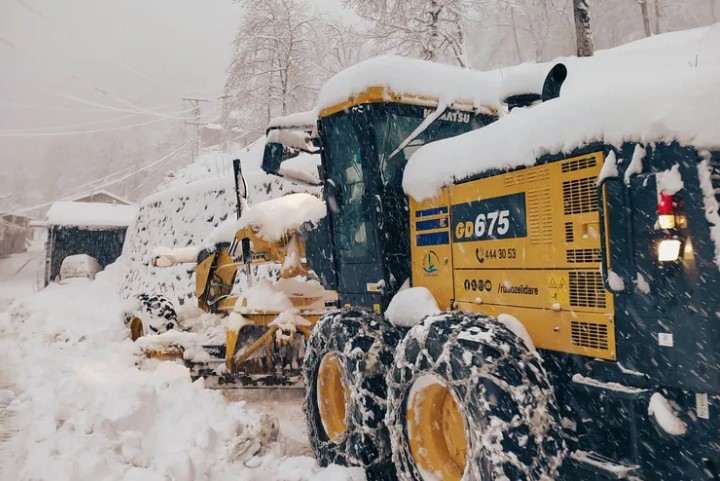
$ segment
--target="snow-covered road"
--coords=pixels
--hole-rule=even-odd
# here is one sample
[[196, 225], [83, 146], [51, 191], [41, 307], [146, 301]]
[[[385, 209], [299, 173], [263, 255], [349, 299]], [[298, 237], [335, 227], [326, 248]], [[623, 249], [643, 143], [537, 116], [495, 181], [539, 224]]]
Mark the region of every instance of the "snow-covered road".
[[[297, 481], [364, 480], [363, 473], [339, 467], [319, 468], [307, 450], [299, 397], [271, 402], [238, 401], [250, 395], [205, 389], [202, 381], [191, 382], [187, 368], [173, 362], [146, 361], [127, 337], [120, 318], [122, 304], [116, 293], [113, 265], [92, 281], [82, 279], [63, 285], [54, 284], [34, 293], [42, 261], [37, 262], [39, 250], [0, 260], [0, 429], [0, 480], [105, 481]], [[276, 414], [281, 422], [279, 440], [264, 447], [257, 442], [262, 413]]]
[[[12, 479], [7, 471], [11, 449], [10, 448], [10, 443], [17, 431], [15, 426], [14, 417], [14, 412], [9, 403], [14, 399], [16, 388], [14, 381], [14, 365], [7, 356], [0, 352], [0, 386], [0, 480]], [[0, 334], [0, 344], [5, 341]], [[0, 313], [0, 316], [7, 316], [7, 314]]]

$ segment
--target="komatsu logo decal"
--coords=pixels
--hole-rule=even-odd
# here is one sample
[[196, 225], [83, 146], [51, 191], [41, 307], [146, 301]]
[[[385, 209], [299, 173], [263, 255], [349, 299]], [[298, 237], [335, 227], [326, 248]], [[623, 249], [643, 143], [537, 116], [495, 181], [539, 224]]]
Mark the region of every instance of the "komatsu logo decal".
[[[457, 122], [462, 123], [469, 123], [471, 118], [471, 114], [466, 112], [448, 111], [443, 114], [439, 116], [436, 120]], [[436, 111], [433, 109], [425, 109], [424, 114], [425, 118]]]
[[526, 214], [526, 202], [524, 192], [462, 204], [452, 205], [452, 221], [454, 241], [461, 242], [526, 237], [527, 233]]

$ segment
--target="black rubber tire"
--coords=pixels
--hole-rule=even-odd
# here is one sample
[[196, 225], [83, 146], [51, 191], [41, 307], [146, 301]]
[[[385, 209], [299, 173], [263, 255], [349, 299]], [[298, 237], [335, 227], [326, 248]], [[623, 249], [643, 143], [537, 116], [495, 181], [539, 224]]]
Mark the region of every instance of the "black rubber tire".
[[161, 294], [144, 294], [136, 295], [136, 304], [135, 308], [124, 312], [123, 315], [124, 324], [130, 329], [133, 319], [138, 318], [144, 325], [143, 327], [151, 333], [157, 334], [171, 330], [181, 330], [176, 310], [172, 301], [167, 297]]
[[463, 416], [467, 435], [467, 465], [463, 481], [493, 481], [507, 479], [511, 481], [554, 480], [565, 455], [559, 413], [551, 387], [539, 356], [527, 348], [523, 341], [497, 320], [483, 315], [460, 313], [444, 313], [429, 318], [409, 331], [396, 350], [394, 363], [388, 378], [388, 404], [386, 421], [391, 437], [393, 457], [399, 479], [403, 481], [424, 481], [410, 452], [406, 425], [408, 396], [415, 380], [422, 376], [433, 375], [440, 379], [455, 396]]
[[[370, 479], [384, 479], [395, 480], [388, 433], [384, 422], [386, 407], [386, 375], [394, 357], [395, 348], [401, 338], [401, 332], [381, 316], [362, 309], [345, 309], [324, 315], [316, 325], [307, 344], [303, 369], [306, 386], [304, 404], [310, 443], [320, 465], [338, 464], [345, 466], [361, 466], [366, 468]], [[330, 441], [322, 425], [317, 400], [317, 376], [322, 359], [328, 353], [334, 353], [339, 359], [343, 380], [350, 389], [350, 397], [347, 401], [345, 419], [347, 430], [340, 442]], [[373, 476], [374, 472], [385, 473], [381, 476]]]

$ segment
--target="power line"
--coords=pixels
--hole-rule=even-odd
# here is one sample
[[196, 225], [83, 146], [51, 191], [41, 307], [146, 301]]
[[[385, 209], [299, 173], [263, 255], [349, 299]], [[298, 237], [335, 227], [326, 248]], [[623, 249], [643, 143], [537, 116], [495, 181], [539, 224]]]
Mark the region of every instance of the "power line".
[[0, 43], [1, 43], [13, 49], [18, 50], [20, 49], [13, 43], [6, 39], [2, 37], [0, 37]]
[[26, 212], [47, 206], [59, 201], [65, 201], [85, 195], [89, 195], [101, 188], [109, 186], [131, 177], [139, 173], [149, 169], [178, 153], [189, 145], [191, 142], [187, 142], [179, 148], [157, 160], [138, 169], [118, 179], [96, 186], [93, 190], [72, 194], [59, 199], [28, 207], [17, 209], [11, 209], [15, 213]]
[[[19, 102], [5, 101], [0, 101], [0, 105], [24, 109], [54, 111], [60, 111], [82, 113], [107, 113], [109, 109], [77, 109], [65, 107], [58, 107], [43, 105], [36, 105]], [[167, 104], [145, 108], [148, 110], [154, 110], [167, 108], [178, 105], [174, 102]]]
[[[119, 101], [133, 106], [133, 108], [127, 108], [117, 107], [88, 100], [67, 94], [62, 94], [62, 97], [84, 104], [105, 109], [110, 111], [132, 113], [143, 113], [147, 115], [155, 116], [168, 119], [177, 120], [189, 120], [189, 117], [181, 117], [175, 114], [179, 114], [191, 112], [193, 108], [186, 109], [169, 114], [165, 114], [161, 112], [157, 112], [146, 108], [140, 107], [123, 100], [119, 100]], [[99, 91], [104, 92], [104, 91], [96, 87], [93, 88]]]
[[[154, 175], [159, 172], [162, 167], [169, 161], [174, 159], [183, 151], [178, 151], [177, 153], [167, 159], [167, 161], [159, 165], [153, 172], [149, 174], [147, 179], [143, 182], [126, 193], [126, 197], [127, 196], [135, 192], [152, 180]], [[184, 146], [186, 147], [189, 145], [188, 143]]]
[[156, 123], [169, 121], [169, 119], [161, 118], [139, 123], [103, 129], [99, 129], [59, 132], [40, 132], [18, 133], [0, 131], [0, 138], [22, 138], [45, 137], [52, 137], [74, 135], [82, 135], [116, 131], [153, 124]]
[[90, 186], [94, 184], [113, 177], [127, 173], [133, 167], [129, 166], [107, 175], [87, 182], [77, 187], [82, 188]]
[[90, 122], [75, 124], [71, 124], [56, 126], [40, 127], [34, 128], [7, 130], [1, 131], [7, 133], [30, 133], [48, 131], [67, 129], [91, 126], [116, 122], [122, 120], [138, 116], [144, 114], [138, 113], [134, 113], [117, 117]]

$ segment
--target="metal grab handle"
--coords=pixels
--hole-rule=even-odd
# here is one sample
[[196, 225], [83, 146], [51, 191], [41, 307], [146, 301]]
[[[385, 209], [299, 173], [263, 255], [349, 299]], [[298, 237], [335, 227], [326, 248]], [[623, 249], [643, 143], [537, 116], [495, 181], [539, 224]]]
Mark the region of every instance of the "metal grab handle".
[[611, 270], [608, 265], [607, 254], [606, 212], [606, 207], [603, 192], [604, 186], [611, 182], [618, 182], [623, 186], [624, 206], [627, 228], [626, 231], [626, 241], [630, 246], [630, 228], [631, 220], [629, 198], [623, 182], [618, 176], [604, 178], [597, 186], [599, 221], [600, 240], [601, 262], [601, 274], [604, 287], [608, 292], [615, 293], [625, 292], [629, 290], [629, 282], [622, 278], [624, 285], [623, 289], [619, 290], [614, 289], [610, 286], [609, 279], [609, 273]]

